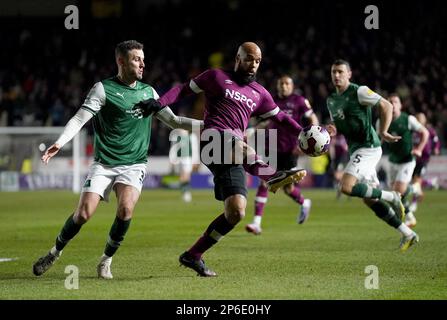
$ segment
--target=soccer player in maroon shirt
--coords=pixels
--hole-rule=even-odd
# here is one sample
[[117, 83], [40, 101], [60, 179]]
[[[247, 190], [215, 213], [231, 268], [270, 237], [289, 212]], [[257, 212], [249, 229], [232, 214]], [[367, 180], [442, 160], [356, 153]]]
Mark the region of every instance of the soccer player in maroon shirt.
[[[308, 100], [304, 97], [295, 93], [293, 79], [287, 75], [283, 75], [277, 81], [277, 96], [274, 97], [274, 101], [282, 111], [288, 114], [298, 123], [302, 126], [318, 124], [318, 120]], [[273, 150], [269, 150], [269, 152], [276, 152], [278, 161], [277, 170], [287, 170], [296, 167], [299, 151], [297, 137], [287, 129], [274, 122], [267, 120], [269, 123], [264, 125], [267, 129], [277, 129], [277, 147]], [[246, 225], [246, 231], [258, 235], [262, 233], [261, 222], [264, 212], [264, 208], [268, 198], [268, 193], [267, 184], [261, 180], [258, 187], [255, 200], [255, 210], [253, 222]], [[311, 199], [305, 199], [302, 194], [298, 184], [289, 184], [283, 186], [283, 190], [290, 198], [301, 206], [301, 209], [297, 219], [298, 224], [302, 224], [307, 220], [310, 213]]]
[[[436, 132], [432, 126], [428, 124], [425, 114], [423, 112], [416, 114], [416, 118], [420, 123], [426, 127], [429, 132], [429, 137], [422, 152], [421, 156], [416, 157], [416, 165], [412, 177], [413, 199], [406, 217], [406, 225], [413, 228], [416, 224], [416, 219], [414, 215], [417, 209], [417, 204], [423, 200], [424, 195], [422, 187], [423, 183], [423, 175], [425, 174], [427, 166], [430, 160], [431, 155], [439, 155], [440, 153], [441, 146], [439, 138]], [[413, 141], [415, 145], [419, 144], [422, 135], [418, 132], [414, 132]]]
[[[280, 110], [269, 93], [263, 86], [256, 82], [256, 74], [262, 59], [262, 53], [259, 47], [253, 42], [245, 42], [238, 49], [233, 70], [210, 69], [205, 71], [188, 82], [174, 87], [157, 100], [151, 99], [135, 105], [145, 115], [157, 112], [165, 106], [175, 103], [182, 98], [191, 94], [197, 94], [203, 91], [206, 99], [204, 117], [204, 126], [201, 136], [201, 161], [210, 169], [214, 177], [214, 191], [216, 199], [224, 202], [224, 212], [217, 217], [193, 246], [178, 258], [181, 264], [194, 270], [201, 276], [208, 277], [216, 276], [216, 273], [205, 266], [202, 255], [225, 235], [230, 232], [239, 221], [245, 216], [246, 201], [247, 192], [245, 171], [266, 181], [269, 189], [274, 192], [284, 185], [300, 181], [306, 174], [305, 170], [298, 169], [279, 171], [265, 163], [248, 144], [244, 142], [244, 136], [250, 117], [269, 118], [291, 132], [297, 137], [302, 128], [288, 115]], [[203, 137], [208, 135], [213, 136], [213, 142], [220, 140], [219, 148], [223, 150], [223, 158], [219, 154], [221, 150], [212, 149], [213, 155], [204, 155], [210, 144]], [[241, 162], [235, 155], [242, 153], [243, 157]], [[230, 156], [226, 151], [230, 145]]]

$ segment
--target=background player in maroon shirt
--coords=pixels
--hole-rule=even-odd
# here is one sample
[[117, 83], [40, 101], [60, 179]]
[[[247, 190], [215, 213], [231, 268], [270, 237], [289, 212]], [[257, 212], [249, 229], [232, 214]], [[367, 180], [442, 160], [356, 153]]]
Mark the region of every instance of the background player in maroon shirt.
[[[412, 202], [409, 208], [410, 214], [406, 215], [411, 217], [406, 219], [406, 224], [413, 227], [416, 223], [416, 218], [414, 217], [414, 213], [417, 209], [417, 204], [422, 201], [424, 195], [422, 186], [423, 184], [423, 177], [430, 159], [431, 155], [439, 155], [440, 153], [441, 146], [439, 138], [433, 127], [429, 124], [427, 124], [427, 120], [425, 115], [423, 112], [416, 114], [416, 118], [420, 123], [426, 127], [429, 132], [429, 137], [420, 157], [416, 157], [416, 166], [413, 172], [412, 180], [413, 196]], [[422, 135], [418, 132], [414, 133], [413, 141], [415, 145], [419, 144]]]
[[[201, 135], [201, 160], [210, 170], [214, 176], [214, 190], [216, 199], [224, 202], [224, 212], [211, 223], [205, 232], [190, 249], [182, 254], [179, 258], [181, 264], [194, 270], [201, 276], [216, 276], [215, 272], [207, 268], [202, 258], [203, 253], [213, 246], [237, 224], [245, 215], [247, 190], [245, 176], [245, 171], [266, 181], [269, 189], [274, 192], [284, 185], [299, 181], [306, 175], [306, 171], [298, 169], [279, 171], [265, 163], [243, 139], [250, 117], [270, 118], [291, 132], [297, 137], [302, 128], [288, 115], [280, 110], [267, 90], [256, 81], [256, 74], [262, 58], [261, 49], [253, 42], [245, 42], [238, 49], [233, 70], [210, 69], [195, 77], [190, 82], [176, 86], [170, 90], [158, 100], [151, 99], [136, 105], [135, 108], [140, 108], [144, 116], [156, 112], [165, 106], [173, 103], [190, 94], [204, 92], [206, 99], [204, 117], [204, 128]], [[210, 144], [215, 147], [214, 138], [220, 142], [217, 149], [225, 150], [230, 145], [230, 154], [223, 153], [223, 157], [215, 157], [221, 150], [212, 149], [212, 154], [204, 154]], [[213, 137], [213, 141], [209, 143], [203, 139], [208, 134]], [[237, 159], [236, 154], [242, 154], [244, 159]]]
[[[277, 96], [273, 99], [279, 108], [290, 116], [303, 127], [309, 125], [318, 125], [318, 120], [308, 100], [304, 97], [295, 93], [293, 79], [288, 75], [283, 75], [277, 81]], [[267, 120], [267, 124], [261, 125], [268, 129], [277, 129], [277, 146], [276, 150], [269, 150], [277, 153], [278, 165], [277, 170], [287, 170], [296, 167], [299, 150], [296, 135], [290, 133], [290, 131], [274, 122]], [[268, 191], [267, 184], [261, 180], [258, 187], [255, 199], [255, 209], [253, 222], [246, 225], [246, 230], [258, 236], [262, 232], [261, 221], [264, 214], [264, 208], [268, 198]], [[311, 200], [303, 197], [299, 185], [295, 184], [288, 184], [283, 186], [284, 192], [297, 203], [301, 205], [301, 209], [297, 219], [297, 223], [301, 224], [305, 222], [310, 214]]]
[[330, 167], [333, 178], [333, 185], [336, 190], [336, 200], [340, 199], [342, 195], [340, 188], [338, 187], [343, 175], [345, 166], [346, 166], [349, 160], [349, 156], [348, 147], [346, 140], [343, 134], [337, 132], [337, 134], [331, 138], [331, 142], [329, 150], [330, 160], [331, 158]]

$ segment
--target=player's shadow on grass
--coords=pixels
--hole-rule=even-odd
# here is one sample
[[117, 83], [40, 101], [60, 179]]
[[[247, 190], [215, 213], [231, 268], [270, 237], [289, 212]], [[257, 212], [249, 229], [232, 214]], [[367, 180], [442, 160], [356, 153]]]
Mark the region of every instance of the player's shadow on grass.
[[[86, 276], [80, 277], [80, 280], [85, 279], [92, 280], [96, 280], [105, 282], [126, 281], [144, 281], [162, 279], [172, 279], [172, 274], [168, 274], [164, 275], [158, 275], [136, 276], [124, 276], [122, 277], [118, 276], [114, 276], [114, 278], [110, 280], [102, 279], [101, 279], [96, 276]], [[177, 278], [188, 278], [192, 276], [190, 275], [178, 275], [173, 277]]]
[[[28, 280], [44, 282], [65, 281], [68, 275], [64, 274], [56, 274], [40, 276], [38, 277], [32, 274], [32, 273], [24, 273], [19, 275], [15, 274], [11, 275], [5, 274], [0, 274], [0, 281], [23, 280]], [[167, 274], [163, 275], [159, 274], [154, 275], [136, 276], [124, 276], [120, 277], [119, 275], [110, 280], [102, 279], [99, 278], [95, 275], [89, 275], [79, 276], [79, 280], [95, 280], [107, 282], [124, 281], [147, 281], [153, 279], [171, 279], [173, 274]], [[192, 275], [187, 274], [183, 275], [178, 275], [174, 277], [178, 278], [189, 278], [196, 275]]]

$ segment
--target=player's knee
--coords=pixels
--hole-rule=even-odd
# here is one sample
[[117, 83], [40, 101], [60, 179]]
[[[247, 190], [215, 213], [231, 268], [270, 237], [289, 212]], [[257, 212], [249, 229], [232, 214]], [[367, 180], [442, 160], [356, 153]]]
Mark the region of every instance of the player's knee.
[[76, 213], [75, 212], [75, 217], [76, 223], [80, 224], [84, 224], [85, 223], [90, 219], [94, 212], [93, 208], [92, 208], [87, 204], [82, 204], [78, 209]]
[[120, 219], [124, 220], [128, 220], [132, 218], [133, 212], [133, 206], [132, 206], [129, 204], [120, 204], [118, 207], [117, 214]]
[[230, 222], [236, 223], [242, 220], [245, 216], [245, 206], [237, 205], [232, 205], [234, 206], [229, 206], [227, 212], [228, 216], [231, 217], [231, 221]]
[[346, 183], [342, 183], [339, 187], [341, 192], [346, 195], [350, 195], [352, 192], [353, 185], [351, 184]]
[[226, 214], [229, 221], [231, 223], [235, 224], [242, 220], [245, 216], [246, 200], [245, 198], [239, 195], [234, 195], [236, 196], [232, 196], [227, 200], [226, 207]]
[[393, 190], [399, 192], [400, 194], [404, 194], [405, 193], [407, 188], [407, 184], [402, 183], [398, 182], [400, 183], [395, 183], [393, 187]]

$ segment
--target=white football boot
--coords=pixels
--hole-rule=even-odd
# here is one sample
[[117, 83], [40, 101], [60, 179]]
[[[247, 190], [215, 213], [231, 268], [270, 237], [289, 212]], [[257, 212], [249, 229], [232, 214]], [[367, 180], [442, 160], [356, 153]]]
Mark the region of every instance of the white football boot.
[[111, 267], [112, 257], [108, 257], [103, 255], [101, 258], [100, 262], [97, 267], [97, 270], [98, 278], [107, 279], [113, 279], [113, 276], [111, 272]]

